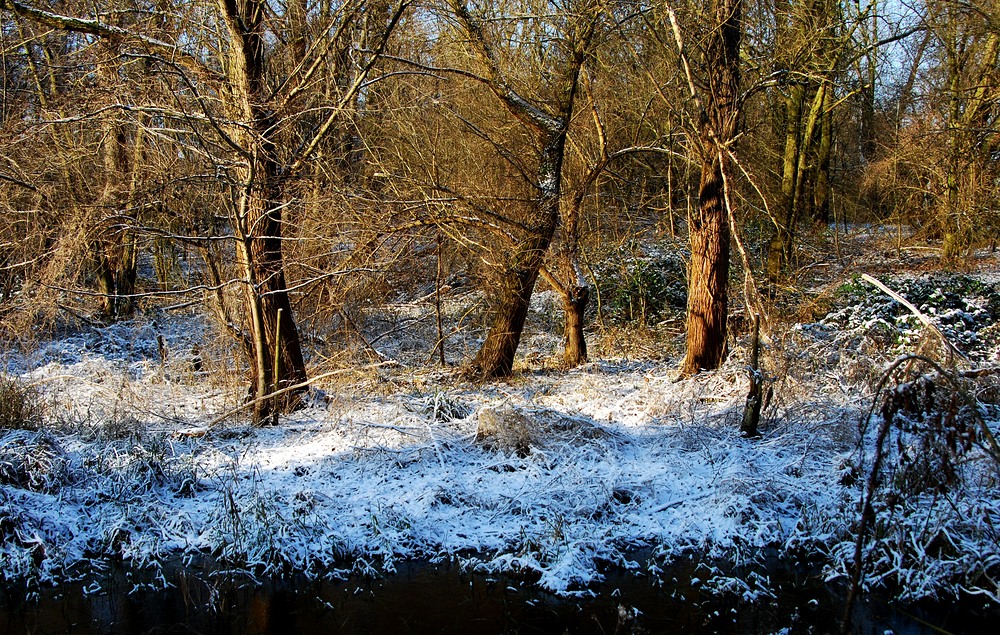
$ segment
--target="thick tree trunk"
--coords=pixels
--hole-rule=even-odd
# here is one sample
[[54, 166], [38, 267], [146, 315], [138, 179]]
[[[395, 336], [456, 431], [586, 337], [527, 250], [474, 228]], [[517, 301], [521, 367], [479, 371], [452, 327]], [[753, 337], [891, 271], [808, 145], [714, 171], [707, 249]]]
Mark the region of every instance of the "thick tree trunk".
[[100, 314], [103, 319], [112, 320], [128, 317], [135, 310], [135, 294], [137, 270], [137, 257], [134, 239], [128, 234], [127, 230], [121, 229], [119, 235], [99, 241], [95, 248], [98, 252], [96, 256], [96, 281], [97, 291], [101, 296]]
[[689, 231], [691, 250], [687, 320], [687, 352], [682, 369], [683, 374], [690, 375], [705, 369], [716, 369], [723, 363], [726, 354], [730, 236], [729, 217], [725, 186], [732, 140], [736, 137], [739, 117], [740, 79], [739, 54], [742, 24], [742, 0], [714, 0], [712, 6], [714, 21], [719, 26], [712, 31], [707, 45], [706, 62], [709, 89], [700, 118], [702, 146], [703, 150], [698, 213], [692, 215]]
[[[286, 287], [282, 249], [282, 222], [281, 211], [282, 191], [270, 147], [262, 130], [256, 139], [263, 141], [254, 156], [253, 169], [246, 175], [238, 209], [237, 226], [244, 237], [237, 255], [246, 281], [246, 302], [252, 348], [251, 381], [250, 397], [256, 399], [281, 388], [304, 382], [307, 376], [298, 333]], [[298, 405], [299, 393], [289, 392], [277, 400], [255, 401], [254, 420], [258, 423], [266, 422], [276, 405], [280, 411], [289, 411]], [[275, 363], [275, 352], [280, 359]]]
[[505, 377], [511, 374], [515, 352], [519, 344], [532, 294], [544, 256], [552, 240], [558, 223], [561, 186], [561, 172], [566, 134], [566, 126], [542, 136], [542, 152], [538, 169], [540, 190], [532, 235], [519, 246], [501, 283], [498, 303], [488, 335], [472, 363], [470, 370], [473, 377], [482, 380]]
[[483, 380], [507, 377], [512, 373], [513, 362], [527, 315], [529, 305], [541, 260], [541, 255], [531, 259], [538, 261], [534, 266], [530, 264], [510, 273], [503, 282], [505, 288], [502, 292], [500, 303], [496, 311], [487, 337], [472, 363], [471, 373], [476, 379]]
[[109, 320], [114, 318], [116, 313], [116, 288], [112, 261], [108, 255], [109, 249], [100, 239], [91, 249], [95, 252], [95, 277], [96, 289], [100, 297], [100, 315], [102, 319]]
[[687, 352], [682, 371], [686, 375], [697, 374], [700, 370], [718, 368], [725, 359], [727, 335], [730, 230], [724, 197], [722, 163], [708, 160], [703, 165], [700, 185], [698, 214], [693, 217], [690, 231], [691, 261], [687, 316]]

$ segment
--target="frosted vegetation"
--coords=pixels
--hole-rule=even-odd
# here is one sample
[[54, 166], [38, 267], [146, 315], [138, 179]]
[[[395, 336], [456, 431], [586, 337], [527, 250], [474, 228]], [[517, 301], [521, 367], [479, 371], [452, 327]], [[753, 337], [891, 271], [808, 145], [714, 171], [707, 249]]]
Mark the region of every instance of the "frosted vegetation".
[[[549, 293], [537, 294], [516, 377], [507, 383], [465, 384], [454, 370], [426, 364], [434, 342], [411, 321], [431, 308], [408, 303], [378, 308], [355, 355], [370, 362], [332, 365], [327, 342], [313, 337], [312, 362], [330, 375], [315, 384], [302, 408], [273, 427], [248, 426], [238, 355], [213, 324], [199, 313], [150, 309], [134, 320], [106, 326], [80, 326], [8, 353], [0, 385], [0, 567], [4, 578], [34, 584], [59, 583], [116, 559], [155, 572], [170, 560], [208, 555], [259, 576], [304, 572], [319, 577], [391, 572], [400, 559], [455, 559], [476, 570], [512, 573], [563, 595], [593, 592], [609, 564], [655, 577], [670, 561], [693, 554], [714, 564], [700, 578], [708, 588], [750, 599], [772, 594], [761, 564], [767, 552], [820, 567], [828, 579], [850, 582], [865, 491], [871, 491], [873, 515], [864, 528], [862, 588], [887, 588], [907, 600], [966, 592], [998, 598], [1000, 501], [997, 496], [1000, 459], [990, 444], [998, 430], [1000, 294], [990, 277], [935, 274], [879, 278], [919, 308], [940, 330], [930, 329], [899, 303], [859, 278], [844, 277], [818, 290], [801, 324], [771, 324], [763, 356], [769, 391], [760, 438], [744, 439], [738, 432], [748, 384], [746, 339], [735, 341], [724, 369], [679, 381], [677, 370], [680, 337], [668, 320], [628, 330], [608, 324], [593, 333], [592, 362], [571, 371], [557, 370], [560, 325]], [[447, 342], [456, 358], [483, 333], [470, 326]], [[456, 292], [449, 296], [448, 311], [460, 316], [476, 298]], [[871, 480], [881, 429], [883, 457]], [[959, 350], [949, 353], [941, 334]]]

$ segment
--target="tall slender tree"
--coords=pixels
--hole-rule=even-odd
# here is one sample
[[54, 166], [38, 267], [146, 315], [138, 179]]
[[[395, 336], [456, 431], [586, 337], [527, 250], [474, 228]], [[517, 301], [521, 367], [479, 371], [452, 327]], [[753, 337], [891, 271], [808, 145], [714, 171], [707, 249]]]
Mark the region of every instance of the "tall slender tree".
[[523, 224], [522, 237], [505, 259], [505, 266], [498, 280], [496, 301], [489, 332], [471, 365], [472, 374], [481, 379], [503, 377], [511, 373], [536, 280], [559, 221], [563, 182], [563, 166], [567, 135], [578, 92], [580, 75], [601, 16], [600, 4], [592, 0], [572, 2], [553, 18], [539, 13], [526, 19], [540, 26], [524, 29], [535, 38], [534, 47], [527, 47], [525, 52], [535, 53], [541, 51], [544, 58], [540, 60], [546, 79], [542, 97], [536, 97], [514, 83], [504, 62], [517, 50], [498, 50], [502, 43], [488, 27], [488, 22], [478, 15], [462, 0], [448, 0], [455, 18], [467, 38], [471, 51], [482, 70], [481, 74], [473, 74], [533, 136], [538, 157], [532, 186], [536, 193], [530, 203], [531, 209]]

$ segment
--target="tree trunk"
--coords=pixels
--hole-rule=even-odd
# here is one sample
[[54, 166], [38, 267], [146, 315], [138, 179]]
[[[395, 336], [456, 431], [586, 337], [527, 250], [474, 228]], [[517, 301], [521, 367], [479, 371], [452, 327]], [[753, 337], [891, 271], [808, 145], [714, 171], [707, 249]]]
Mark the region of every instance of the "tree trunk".
[[561, 172], [567, 128], [563, 128], [543, 137], [543, 149], [538, 170], [541, 191], [534, 216], [537, 220], [531, 235], [519, 247], [513, 257], [508, 271], [501, 281], [500, 297], [488, 335], [472, 364], [472, 375], [481, 380], [506, 377], [511, 374], [514, 357], [522, 333], [534, 287], [545, 254], [553, 238], [558, 221], [561, 184]]
[[813, 211], [813, 220], [816, 225], [824, 228], [828, 226], [831, 217], [830, 208], [830, 176], [833, 135], [833, 123], [831, 91], [826, 91], [821, 116], [819, 145], [817, 149], [816, 166], [816, 174], [813, 195], [814, 206]]
[[536, 133], [540, 152], [536, 186], [538, 194], [525, 239], [517, 246], [501, 282], [500, 298], [489, 333], [470, 368], [470, 374], [477, 379], [499, 378], [510, 375], [516, 349], [519, 343], [532, 293], [546, 252], [551, 244], [560, 216], [560, 201], [565, 143], [581, 72], [601, 12], [597, 3], [589, 7], [570, 41], [572, 49], [553, 75], [552, 85], [556, 96], [553, 112], [525, 98], [508, 84], [492, 45], [484, 35], [483, 25], [470, 11], [464, 0], [450, 0], [450, 4], [478, 59], [489, 71], [482, 81], [505, 106], [507, 110]]
[[564, 364], [571, 369], [587, 361], [587, 347], [584, 334], [584, 317], [590, 294], [589, 286], [583, 285], [569, 288], [567, 293], [563, 296], [563, 302], [565, 318], [564, 332], [565, 336], [564, 353]]
[[717, 369], [725, 359], [727, 334], [730, 230], [724, 197], [722, 163], [707, 159], [703, 165], [700, 185], [698, 214], [693, 215], [690, 233], [691, 258], [687, 316], [687, 353], [682, 370], [685, 375], [695, 374], [704, 369]]
[[[803, 212], [805, 196], [809, 154], [816, 128], [827, 102], [828, 86], [825, 82], [821, 82], [812, 98], [812, 102], [801, 132], [798, 136], [799, 146], [795, 154], [796, 160], [793, 170], [793, 176], [789, 181], [792, 185], [791, 197], [788, 197], [785, 188], [786, 182], [783, 178], [782, 199], [786, 207], [786, 216], [772, 241], [768, 261], [768, 278], [773, 281], [779, 277], [783, 268], [790, 262], [793, 252], [796, 227]], [[789, 158], [786, 152], [786, 170]]]
[[587, 347], [584, 334], [585, 314], [589, 302], [591, 289], [580, 263], [580, 241], [579, 222], [583, 201], [587, 190], [597, 177], [603, 167], [595, 166], [573, 198], [565, 212], [563, 225], [564, 245], [557, 257], [560, 262], [560, 273], [562, 281], [555, 280], [553, 285], [558, 291], [563, 302], [564, 314], [564, 367], [573, 368], [587, 361]]
[[795, 205], [795, 193], [797, 186], [799, 155], [805, 145], [801, 139], [801, 119], [806, 87], [800, 83], [790, 88], [786, 104], [785, 144], [782, 165], [781, 193], [777, 210], [777, 226], [769, 243], [767, 261], [767, 278], [771, 283], [778, 280], [787, 261], [786, 253], [791, 241], [791, 227], [796, 214]]
[[[130, 315], [135, 308], [134, 294], [136, 274], [136, 258], [134, 242], [129, 230], [122, 221], [122, 210], [128, 208], [132, 201], [131, 172], [139, 168], [135, 160], [129, 166], [129, 134], [125, 124], [114, 120], [114, 115], [109, 115], [102, 127], [101, 162], [103, 181], [97, 207], [100, 215], [94, 229], [97, 236], [92, 247], [96, 262], [95, 277], [98, 291], [101, 295], [100, 315], [103, 319], [112, 320]], [[115, 62], [118, 52], [114, 46], [105, 41], [100, 46], [102, 56], [108, 59], [98, 65], [98, 78], [107, 90], [115, 91], [119, 81], [118, 68]], [[135, 143], [140, 143], [137, 130]]]
[[507, 377], [512, 373], [513, 362], [527, 315], [530, 300], [537, 277], [541, 259], [540, 255], [532, 257], [528, 255], [531, 261], [538, 260], [536, 265], [527, 264], [508, 274], [503, 281], [504, 288], [487, 337], [472, 363], [471, 375], [479, 380], [486, 380]]
[[700, 118], [702, 146], [703, 150], [698, 213], [692, 215], [690, 230], [691, 257], [687, 319], [687, 353], [681, 372], [687, 376], [705, 369], [717, 369], [725, 359], [727, 334], [730, 231], [725, 186], [730, 161], [727, 154], [738, 129], [740, 81], [739, 54], [742, 23], [742, 0], [714, 0], [712, 4], [714, 23], [720, 26], [711, 33], [707, 46], [706, 61], [709, 89]]
[[[256, 346], [262, 347], [263, 356], [254, 351], [254, 358], [260, 362], [252, 367], [252, 397], [259, 397], [266, 393], [305, 381], [307, 377], [298, 334], [286, 287], [281, 246], [281, 217], [275, 210], [278, 198], [262, 197], [259, 201], [251, 201], [250, 209], [258, 210], [266, 206], [269, 210], [260, 215], [251, 213], [252, 223], [260, 227], [260, 234], [248, 240], [250, 262], [245, 267], [254, 283], [246, 289], [257, 298], [247, 298], [247, 303], [259, 302], [259, 318], [252, 321], [252, 340]], [[273, 404], [269, 401], [256, 403], [255, 420], [259, 422], [267, 421]], [[293, 392], [284, 396], [276, 402], [282, 411], [292, 410], [298, 403], [299, 395]], [[280, 359], [276, 366], [274, 357], [276, 350]], [[282, 314], [279, 328], [279, 310]], [[275, 368], [280, 373], [274, 377]]]
[[[272, 116], [264, 108], [268, 96], [265, 72], [263, 22], [265, 7], [261, 0], [220, 0], [231, 37], [227, 71], [231, 103], [237, 120], [250, 128], [236, 128], [232, 134], [244, 150], [244, 163], [234, 170], [239, 189], [232, 222], [239, 238], [238, 261], [245, 278], [247, 310], [252, 351], [250, 397], [255, 400], [253, 411], [255, 424], [267, 422], [275, 406], [284, 411], [294, 408], [300, 399], [297, 393], [286, 393], [278, 401], [260, 398], [274, 390], [303, 382], [307, 377], [298, 334], [285, 285], [282, 249], [283, 176], [279, 171], [273, 139], [276, 127]], [[278, 331], [279, 311], [283, 313]], [[275, 352], [281, 363], [275, 364]]]

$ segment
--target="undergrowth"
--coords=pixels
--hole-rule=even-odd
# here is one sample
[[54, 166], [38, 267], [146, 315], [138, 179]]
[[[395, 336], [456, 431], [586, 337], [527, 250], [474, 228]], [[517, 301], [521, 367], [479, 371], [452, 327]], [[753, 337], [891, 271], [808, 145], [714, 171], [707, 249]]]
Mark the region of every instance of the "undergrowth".
[[0, 430], [38, 430], [42, 425], [45, 413], [43, 397], [38, 389], [28, 384], [19, 378], [0, 373]]

